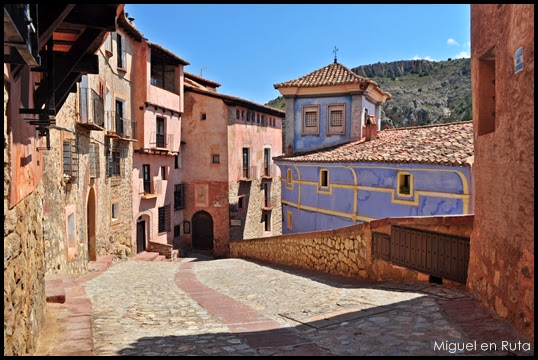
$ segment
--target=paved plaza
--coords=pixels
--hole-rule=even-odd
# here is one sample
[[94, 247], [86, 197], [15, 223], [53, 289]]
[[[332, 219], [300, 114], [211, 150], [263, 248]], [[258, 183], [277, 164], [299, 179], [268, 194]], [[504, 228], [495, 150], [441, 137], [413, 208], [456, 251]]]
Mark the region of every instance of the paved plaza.
[[[512, 326], [480, 307], [466, 295], [464, 289], [428, 283], [375, 282], [352, 279], [240, 259], [212, 259], [195, 255], [175, 261], [145, 261], [129, 260], [115, 263], [99, 275], [84, 278], [75, 294], [85, 293], [86, 299], [76, 299], [75, 304], [90, 304], [87, 331], [93, 341], [79, 342], [81, 349], [60, 349], [60, 340], [41, 355], [63, 354], [74, 355], [78, 353], [98, 355], [242, 355], [246, 356], [271, 355], [315, 355], [338, 356], [367, 355], [534, 355], [533, 343], [519, 335]], [[81, 309], [70, 314], [82, 314]]]

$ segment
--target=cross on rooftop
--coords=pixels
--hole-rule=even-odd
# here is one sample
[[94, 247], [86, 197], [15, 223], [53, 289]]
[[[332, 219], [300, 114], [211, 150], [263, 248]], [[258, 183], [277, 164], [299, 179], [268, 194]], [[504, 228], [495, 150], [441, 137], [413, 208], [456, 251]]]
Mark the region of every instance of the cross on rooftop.
[[337, 63], [337, 55], [336, 55], [338, 50], [336, 46], [335, 45], [333, 52], [335, 54], [334, 63]]

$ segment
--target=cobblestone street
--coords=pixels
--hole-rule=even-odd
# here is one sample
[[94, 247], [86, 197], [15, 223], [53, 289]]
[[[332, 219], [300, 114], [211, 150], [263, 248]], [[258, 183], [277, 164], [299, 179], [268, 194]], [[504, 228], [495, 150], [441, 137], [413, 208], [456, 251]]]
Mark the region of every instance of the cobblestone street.
[[530, 355], [534, 353], [533, 342], [528, 351], [528, 340], [520, 337], [511, 326], [478, 307], [461, 289], [426, 283], [384, 283], [360, 281], [237, 259], [207, 260], [193, 256], [173, 262], [152, 262], [131, 260], [115, 264], [99, 276], [85, 282], [84, 286], [91, 303], [91, 317], [94, 355], [437, 355], [464, 354], [491, 355]]

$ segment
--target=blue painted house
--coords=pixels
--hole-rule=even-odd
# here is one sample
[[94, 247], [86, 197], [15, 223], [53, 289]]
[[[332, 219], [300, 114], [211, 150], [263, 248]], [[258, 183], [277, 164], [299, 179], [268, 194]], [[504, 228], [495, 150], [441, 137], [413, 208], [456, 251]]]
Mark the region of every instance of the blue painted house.
[[274, 85], [286, 99], [286, 155], [274, 159], [282, 174], [283, 234], [331, 229], [387, 217], [469, 214], [471, 210], [471, 170], [473, 151], [472, 121], [419, 127], [379, 130], [381, 104], [390, 99], [390, 94], [381, 90], [375, 82], [359, 76], [335, 61], [335, 63], [297, 79]]

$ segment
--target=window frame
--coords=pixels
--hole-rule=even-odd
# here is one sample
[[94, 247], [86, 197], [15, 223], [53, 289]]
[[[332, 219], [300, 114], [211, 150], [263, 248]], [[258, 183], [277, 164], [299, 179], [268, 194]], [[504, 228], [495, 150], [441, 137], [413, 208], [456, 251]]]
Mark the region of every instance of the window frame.
[[[316, 105], [302, 105], [302, 136], [320, 136], [320, 104]], [[306, 126], [306, 113], [316, 113], [316, 126]]]
[[175, 184], [174, 187], [174, 210], [181, 210], [185, 208], [185, 187], [184, 183], [180, 183], [182, 184]]
[[[120, 207], [121, 207], [120, 203], [120, 199], [115, 199], [111, 201], [110, 212], [110, 219], [111, 219], [110, 223], [111, 225], [115, 225], [120, 223]], [[117, 215], [116, 213], [117, 217], [114, 217], [114, 208], [116, 205], [117, 211], [116, 209]]]
[[[326, 104], [326, 127], [327, 135], [341, 135], [341, 136], [346, 134], [346, 104], [345, 103], [341, 104]], [[332, 123], [331, 114], [337, 111], [342, 111], [342, 124], [338, 126], [333, 126]]]
[[[413, 197], [414, 193], [414, 179], [412, 174], [408, 172], [401, 171], [397, 173], [397, 185], [396, 192], [399, 197], [406, 197], [408, 198]], [[409, 193], [405, 193], [400, 190], [405, 186], [405, 178], [407, 178]]]
[[[319, 185], [320, 189], [328, 189], [330, 188], [330, 184], [329, 171], [328, 169], [320, 169], [319, 178]], [[325, 173], [325, 177], [324, 175]]]

